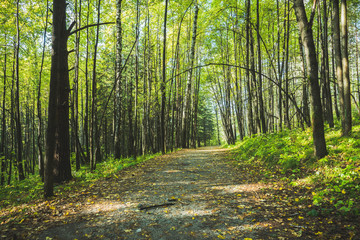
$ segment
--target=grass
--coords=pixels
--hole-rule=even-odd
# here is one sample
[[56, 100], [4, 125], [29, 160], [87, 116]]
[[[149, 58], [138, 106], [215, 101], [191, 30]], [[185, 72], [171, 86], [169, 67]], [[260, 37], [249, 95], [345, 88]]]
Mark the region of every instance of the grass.
[[[129, 167], [142, 163], [157, 156], [161, 155], [161, 152], [156, 154], [140, 156], [136, 158], [129, 158], [119, 159], [109, 158], [105, 161], [101, 162], [96, 165], [96, 170], [90, 172], [89, 166], [86, 165], [81, 167], [80, 171], [73, 171], [73, 180], [64, 184], [55, 186], [54, 193], [57, 195], [62, 194], [67, 191], [71, 192], [78, 185], [86, 186], [100, 179], [110, 177], [117, 177], [118, 172]], [[9, 206], [15, 206], [44, 198], [43, 197], [43, 184], [38, 173], [34, 175], [31, 175], [23, 181], [13, 181], [12, 185], [7, 185], [0, 188], [0, 209]], [[74, 165], [71, 169], [75, 169]]]
[[272, 181], [276, 178], [292, 186], [303, 185], [312, 190], [312, 201], [314, 205], [324, 209], [330, 209], [338, 213], [345, 214], [354, 214], [359, 215], [360, 211], [360, 145], [360, 125], [354, 125], [352, 135], [348, 137], [342, 137], [340, 128], [326, 129], [326, 137], [327, 147], [329, 154], [325, 157], [321, 159], [316, 159], [313, 155], [313, 151], [312, 132], [310, 128], [303, 130], [299, 129], [291, 130], [286, 130], [282, 132], [266, 134], [244, 139], [242, 142], [238, 143], [232, 151], [239, 167], [249, 164], [262, 166], [266, 170], [262, 173], [264, 181]]

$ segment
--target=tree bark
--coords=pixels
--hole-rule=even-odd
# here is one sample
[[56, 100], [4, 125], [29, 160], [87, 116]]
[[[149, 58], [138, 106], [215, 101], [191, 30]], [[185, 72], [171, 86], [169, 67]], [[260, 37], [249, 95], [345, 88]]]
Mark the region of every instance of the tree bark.
[[[99, 25], [98, 25], [96, 30], [96, 36], [94, 50], [93, 69], [92, 92], [92, 98], [91, 115], [90, 138], [90, 166], [91, 170], [95, 170], [96, 168], [96, 162], [100, 160], [98, 159], [97, 159], [100, 150], [98, 144], [99, 146], [99, 137], [97, 123], [97, 74], [96, 70], [97, 62], [97, 51], [99, 39]], [[97, 15], [97, 25], [100, 21], [100, 12], [101, 0], [98, 0]]]
[[294, 8], [298, 24], [303, 45], [304, 45], [307, 65], [308, 79], [310, 83], [311, 90], [312, 108], [312, 120], [313, 134], [314, 146], [315, 150], [314, 153], [316, 157], [321, 158], [327, 155], [326, 144], [325, 140], [324, 127], [320, 94], [320, 89], [318, 81], [318, 64], [316, 56], [316, 51], [313, 37], [311, 21], [308, 22], [306, 14], [303, 0], [294, 0]]
[[41, 98], [40, 100], [41, 94], [42, 74], [44, 63], [45, 53], [45, 49], [47, 30], [48, 19], [49, 13], [48, 15], [49, 5], [49, 1], [47, 0], [46, 9], [46, 13], [45, 26], [43, 38], [43, 47], [41, 63], [39, 75], [39, 79], [37, 93], [37, 115], [39, 123], [38, 124], [38, 135], [37, 139], [38, 149], [39, 172], [39, 173], [42, 179], [43, 182], [44, 180], [44, 159], [42, 145], [43, 147], [43, 128], [42, 113]]
[[[3, 89], [2, 110], [2, 114], [1, 131], [2, 129], [1, 136], [1, 147], [0, 151], [1, 151], [0, 157], [2, 157], [1, 160], [1, 170], [0, 174], [1, 174], [0, 178], [1, 186], [4, 185], [5, 181], [6, 165], [7, 156], [6, 151], [7, 146], [6, 145], [6, 92], [7, 72], [7, 48], [5, 44], [4, 51], [4, 60], [3, 75], [4, 73], [3, 82]], [[4, 37], [5, 43], [7, 39], [7, 37], [6, 32]]]
[[20, 39], [20, 35], [19, 14], [19, 6], [20, 0], [17, 0], [16, 5], [16, 27], [17, 31], [16, 38], [16, 60], [15, 58], [16, 64], [15, 72], [16, 77], [16, 81], [15, 102], [15, 112], [16, 134], [16, 156], [18, 172], [19, 176], [19, 180], [23, 180], [25, 179], [24, 170], [23, 172], [22, 153], [23, 148], [22, 141], [22, 130], [21, 122], [20, 117], [21, 119], [20, 108], [20, 101], [19, 94], [20, 88], [19, 81], [20, 83], [19, 74], [19, 61]]
[[326, 110], [326, 115], [328, 123], [330, 128], [334, 127], [333, 113], [332, 102], [331, 90], [330, 85], [329, 66], [328, 45], [328, 19], [327, 4], [327, 0], [323, 0], [323, 42], [322, 40], [323, 46], [323, 55], [322, 62], [324, 73], [324, 84], [325, 88], [324, 89], [326, 98], [325, 101], [327, 112]]
[[333, 3], [333, 41], [335, 58], [336, 70], [336, 76], [338, 84], [338, 91], [339, 89], [338, 97], [339, 95], [340, 114], [342, 129], [342, 130], [344, 134], [345, 122], [345, 118], [344, 97], [344, 90], [343, 73], [341, 45], [340, 32], [340, 25], [339, 18], [340, 20], [339, 6], [339, 0], [334, 0]]
[[67, 46], [68, 32], [66, 28], [66, 0], [53, 0], [53, 7], [52, 54], [51, 68], [50, 89], [48, 112], [48, 122], [46, 144], [45, 177], [44, 185], [45, 197], [49, 197], [53, 195], [53, 188], [54, 176], [56, 181], [63, 181], [71, 179], [70, 151], [69, 146], [69, 90], [68, 55]]
[[341, 49], [343, 80], [343, 84], [344, 106], [343, 104], [344, 112], [344, 117], [343, 136], [347, 136], [351, 134], [352, 126], [351, 99], [351, 94], [350, 75], [349, 71], [348, 48], [348, 35], [347, 12], [347, 0], [341, 0], [341, 21], [340, 25], [341, 35]]
[[259, 71], [258, 78], [258, 88], [259, 106], [259, 110], [261, 125], [261, 129], [262, 133], [266, 133], [267, 131], [265, 119], [264, 108], [263, 98], [262, 91], [263, 91], [262, 86], [262, 60], [261, 51], [260, 32], [260, 19], [259, 10], [260, 12], [259, 0], [257, 0], [257, 24], [256, 22], [257, 29], [257, 33], [258, 61], [258, 73]]
[[160, 140], [160, 146], [162, 154], [166, 153], [166, 138], [165, 133], [166, 125], [165, 118], [166, 98], [166, 91], [165, 93], [166, 87], [166, 41], [167, 17], [169, 0], [165, 0], [165, 4], [164, 23], [164, 30], [163, 35], [164, 33], [163, 41], [163, 45], [162, 64], [163, 62], [162, 71], [162, 82], [160, 87], [161, 95], [161, 106], [160, 127], [161, 133]]
[[[79, 124], [79, 109], [78, 96], [79, 86], [78, 81], [79, 83], [79, 73], [80, 51], [80, 36], [81, 38], [80, 31], [76, 33], [75, 42], [75, 72], [73, 90], [73, 104], [74, 108], [73, 115], [73, 121], [74, 143], [76, 163], [76, 171], [80, 170], [80, 149], [78, 145], [80, 144], [78, 140], [79, 138], [78, 134]], [[76, 29], [81, 28], [81, 0], [79, 2], [79, 4], [77, 0], [75, 2], [75, 13]], [[79, 12], [78, 10], [79, 7]]]
[[[253, 103], [252, 96], [251, 79], [249, 70], [247, 70], [246, 71], [246, 79], [248, 98], [248, 110], [247, 108], [248, 116], [248, 120], [249, 136], [250, 136], [255, 133], [255, 130], [253, 122], [252, 101]], [[250, 69], [250, 38], [251, 33], [250, 29], [251, 27], [250, 18], [251, 10], [250, 8], [251, 4], [250, 0], [247, 0], [246, 3], [246, 68]]]
[[182, 147], [184, 148], [188, 147], [188, 141], [189, 135], [188, 137], [189, 129], [189, 121], [190, 117], [189, 115], [191, 103], [192, 76], [193, 72], [192, 68], [194, 67], [195, 49], [197, 34], [197, 26], [199, 9], [198, 5], [197, 0], [195, 0], [195, 9], [193, 27], [192, 40], [190, 52], [190, 68], [191, 70], [189, 72], [184, 95], [185, 99], [184, 104], [182, 116], [182, 124], [181, 122], [182, 130]]
[[116, 60], [116, 69], [115, 78], [116, 84], [115, 82], [116, 87], [115, 96], [115, 110], [114, 114], [115, 128], [115, 138], [114, 156], [117, 160], [121, 157], [121, 143], [122, 111], [123, 111], [122, 104], [122, 75], [121, 71], [122, 65], [122, 23], [121, 18], [122, 8], [121, 3], [122, 5], [122, 0], [117, 0], [116, 3]]

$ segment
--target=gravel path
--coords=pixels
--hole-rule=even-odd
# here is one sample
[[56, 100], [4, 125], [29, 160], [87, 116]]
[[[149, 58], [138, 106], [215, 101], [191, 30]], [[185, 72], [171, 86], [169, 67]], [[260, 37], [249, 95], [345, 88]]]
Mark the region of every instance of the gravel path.
[[226, 151], [218, 148], [202, 148], [195, 150], [183, 150], [147, 162], [142, 166], [131, 171], [125, 177], [117, 179], [118, 190], [114, 194], [119, 201], [106, 201], [106, 196], [91, 203], [76, 221], [50, 228], [44, 231], [35, 238], [42, 239], [154, 239], [158, 240], [173, 239], [234, 239], [253, 238], [261, 226], [244, 217], [243, 213], [252, 209], [247, 204], [246, 194], [256, 191], [260, 187], [241, 183], [233, 166], [227, 162]]

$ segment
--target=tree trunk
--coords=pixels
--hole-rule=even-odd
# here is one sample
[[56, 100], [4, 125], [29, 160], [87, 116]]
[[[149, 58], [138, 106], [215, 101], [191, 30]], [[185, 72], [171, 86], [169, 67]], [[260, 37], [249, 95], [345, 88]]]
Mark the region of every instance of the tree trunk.
[[24, 180], [25, 176], [23, 170], [22, 147], [23, 149], [22, 140], [22, 129], [20, 117], [20, 101], [19, 94], [20, 90], [19, 81], [20, 83], [19, 74], [19, 61], [20, 39], [20, 35], [19, 14], [19, 4], [20, 0], [17, 0], [16, 4], [17, 8], [16, 13], [16, 27], [17, 31], [16, 38], [16, 60], [15, 58], [16, 64], [16, 82], [15, 103], [15, 112], [16, 134], [16, 155], [18, 172], [19, 176], [19, 180]]
[[350, 76], [349, 71], [348, 48], [348, 35], [347, 12], [347, 0], [341, 0], [341, 21], [340, 25], [341, 35], [341, 50], [342, 64], [343, 80], [343, 84], [344, 106], [343, 104], [344, 112], [344, 117], [343, 136], [347, 136], [351, 134], [352, 126], [351, 100], [351, 93]]
[[[89, 66], [88, 68], [89, 57], [90, 37], [89, 28], [87, 28], [86, 31], [86, 47], [85, 68], [85, 107], [84, 128], [84, 133], [85, 145], [87, 156], [87, 160], [89, 163], [90, 159], [90, 154], [89, 149], [90, 151], [89, 130], [89, 103], [90, 99], [89, 94], [90, 90], [89, 83]], [[88, 1], [87, 10], [87, 19], [86, 24], [89, 25], [90, 11], [90, 5], [91, 7], [90, 1]]]
[[53, 0], [53, 27], [52, 34], [53, 38], [52, 47], [51, 75], [50, 82], [50, 90], [48, 112], [48, 122], [46, 144], [45, 177], [44, 185], [45, 197], [49, 197], [53, 195], [53, 187], [54, 177], [56, 177], [56, 181], [63, 181], [71, 179], [70, 151], [69, 146], [69, 90], [68, 55], [67, 46], [68, 32], [66, 28], [66, 0]]
[[328, 19], [327, 4], [327, 0], [323, 0], [323, 42], [322, 40], [323, 46], [323, 56], [322, 62], [324, 70], [324, 87], [325, 85], [324, 91], [326, 92], [325, 96], [326, 96], [325, 102], [327, 111], [326, 110], [327, 117], [326, 115], [327, 119], [330, 128], [333, 128], [334, 126], [333, 114], [332, 101], [331, 91], [330, 84], [329, 67], [328, 46]]
[[[249, 70], [247, 70], [246, 73], [246, 79], [248, 98], [248, 110], [248, 116], [249, 136], [250, 136], [255, 133], [255, 130], [253, 122], [252, 101], [253, 103], [252, 96], [251, 79]], [[251, 3], [250, 0], [247, 0], [246, 5], [246, 56], [246, 65], [247, 69], [250, 69], [250, 36], [251, 32], [250, 30], [251, 26], [250, 19], [251, 18], [250, 14], [251, 12], [250, 7]]]
[[[99, 24], [96, 29], [96, 36], [94, 50], [93, 69], [92, 92], [92, 98], [91, 115], [90, 138], [90, 166], [91, 170], [95, 170], [96, 168], [96, 162], [100, 160], [98, 159], [97, 158], [100, 150], [98, 147], [99, 137], [97, 123], [97, 83], [96, 74], [97, 51], [99, 39]], [[100, 12], [101, 0], [98, 0], [97, 15], [97, 24], [101, 23], [100, 22]]]
[[[6, 91], [7, 71], [7, 48], [5, 44], [4, 49], [4, 60], [3, 75], [4, 73], [3, 82], [3, 89], [2, 110], [2, 114], [1, 131], [2, 129], [1, 136], [1, 147], [0, 151], [1, 163], [1, 167], [0, 178], [1, 186], [4, 185], [5, 181], [6, 165], [7, 156], [6, 151], [7, 146], [6, 145]], [[6, 32], [4, 37], [5, 41], [3, 42], [6, 42], [7, 38]]]
[[[73, 95], [73, 105], [74, 109], [73, 114], [73, 125], [74, 141], [76, 164], [76, 171], [80, 170], [80, 150], [78, 145], [80, 144], [78, 140], [79, 138], [78, 134], [79, 112], [78, 107], [79, 109], [78, 99], [79, 83], [78, 85], [79, 79], [79, 73], [80, 51], [80, 36], [81, 38], [80, 31], [76, 33], [75, 42], [75, 74], [74, 78]], [[79, 2], [75, 0], [75, 11], [76, 29], [81, 28], [81, 0]], [[78, 10], [79, 7], [79, 12]]]
[[281, 30], [280, 23], [280, 13], [279, 0], [277, 0], [277, 20], [278, 24], [277, 41], [277, 49], [278, 71], [278, 76], [279, 74], [278, 81], [278, 98], [279, 96], [278, 103], [278, 111], [279, 117], [278, 115], [279, 123], [279, 129], [281, 132], [283, 125], [282, 127], [283, 122], [283, 118], [282, 101], [282, 74], [280, 56], [280, 28]]
[[324, 127], [320, 94], [320, 89], [318, 81], [318, 64], [316, 56], [316, 51], [313, 37], [312, 28], [312, 23], [308, 22], [303, 1], [304, 0], [294, 0], [294, 8], [298, 24], [303, 45], [304, 45], [306, 58], [308, 75], [308, 79], [310, 83], [311, 88], [312, 110], [312, 117], [313, 137], [315, 150], [314, 152], [316, 157], [321, 158], [327, 155], [326, 145], [324, 133]]
[[[134, 120], [135, 118], [134, 125], [134, 138], [135, 136], [134, 143], [134, 147], [132, 155], [136, 158], [138, 154], [138, 95], [139, 75], [139, 42], [137, 39], [135, 50], [135, 98], [134, 105], [135, 113]], [[140, 9], [139, 0], [137, 0], [136, 6], [137, 10], [136, 25], [136, 36], [138, 40], [140, 32], [140, 29], [139, 31], [140, 25]]]
[[259, 104], [259, 108], [261, 125], [261, 129], [263, 133], [266, 133], [267, 132], [265, 119], [264, 108], [263, 98], [262, 91], [263, 91], [262, 86], [262, 64], [261, 57], [262, 59], [261, 52], [260, 32], [260, 19], [259, 10], [260, 12], [259, 0], [257, 0], [257, 25], [256, 23], [257, 29], [257, 33], [258, 61], [258, 73], [259, 71], [258, 78], [258, 90]]
[[304, 120], [307, 126], [309, 127], [311, 126], [310, 113], [308, 99], [308, 84], [307, 69], [306, 64], [305, 55], [301, 38], [301, 35], [299, 38], [299, 43], [301, 55], [303, 72], [304, 78], [305, 80], [303, 84], [302, 95], [302, 100], [303, 104], [302, 111], [304, 116]]
[[42, 179], [43, 182], [44, 180], [44, 159], [42, 145], [43, 147], [43, 128], [42, 113], [41, 98], [40, 100], [41, 94], [42, 74], [44, 64], [45, 54], [45, 49], [47, 30], [48, 19], [49, 13], [48, 15], [49, 5], [49, 0], [47, 0], [46, 8], [46, 12], [45, 27], [43, 38], [43, 49], [41, 63], [39, 75], [39, 79], [37, 93], [37, 108], [38, 122], [39, 120], [38, 127], [38, 135], [37, 139], [38, 149], [39, 173]]
[[166, 36], [167, 22], [167, 18], [168, 6], [169, 0], [165, 0], [164, 30], [163, 35], [164, 33], [163, 42], [163, 47], [162, 64], [163, 62], [162, 71], [162, 81], [160, 89], [161, 93], [161, 100], [162, 98], [161, 105], [161, 118], [160, 122], [161, 126], [160, 125], [161, 130], [160, 143], [161, 152], [164, 154], [166, 151], [166, 138], [165, 133], [166, 125], [165, 118], [166, 98], [166, 91], [165, 93], [166, 87]]
[[345, 124], [345, 118], [344, 97], [344, 90], [343, 73], [341, 45], [340, 42], [341, 42], [340, 37], [340, 24], [339, 19], [340, 15], [339, 10], [339, 0], [334, 0], [333, 3], [333, 41], [335, 58], [336, 68], [336, 76], [338, 84], [338, 91], [339, 89], [338, 97], [339, 95], [340, 115], [341, 121], [343, 134], [344, 134]]
[[182, 116], [182, 121], [181, 125], [182, 131], [182, 147], [184, 148], [188, 147], [188, 144], [187, 144], [189, 136], [188, 137], [189, 129], [189, 125], [190, 121], [189, 120], [190, 116], [189, 115], [191, 103], [192, 78], [194, 62], [195, 54], [195, 49], [197, 34], [197, 25], [199, 9], [198, 5], [197, 0], [195, 0], [195, 9], [193, 27], [192, 40], [190, 52], [190, 68], [186, 85], [185, 92], [184, 96], [185, 98]]
[[119, 159], [121, 156], [121, 138], [122, 116], [122, 109], [123, 111], [122, 104], [123, 106], [122, 99], [122, 74], [121, 70], [122, 66], [122, 25], [121, 16], [122, 10], [121, 8], [122, 0], [116, 0], [116, 11], [117, 9], [116, 16], [116, 68], [115, 79], [116, 83], [115, 100], [115, 111], [114, 115], [115, 123], [115, 140], [114, 155], [115, 159]]

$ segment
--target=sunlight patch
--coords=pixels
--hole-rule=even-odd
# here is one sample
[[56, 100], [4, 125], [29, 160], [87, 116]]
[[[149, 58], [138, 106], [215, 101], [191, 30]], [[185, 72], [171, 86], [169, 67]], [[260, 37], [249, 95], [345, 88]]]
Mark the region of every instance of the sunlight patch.
[[169, 173], [174, 173], [183, 172], [179, 170], [167, 170], [162, 172]]
[[102, 203], [97, 203], [91, 204], [81, 213], [88, 214], [103, 212], [109, 212], [117, 210], [122, 209], [133, 207], [134, 207], [134, 204], [129, 202], [125, 203], [101, 202]]
[[249, 192], [253, 192], [258, 191], [265, 188], [269, 188], [270, 187], [262, 184], [255, 183], [257, 184], [245, 184], [235, 185], [217, 186], [211, 187], [211, 189], [222, 191], [225, 193], [232, 193]]

